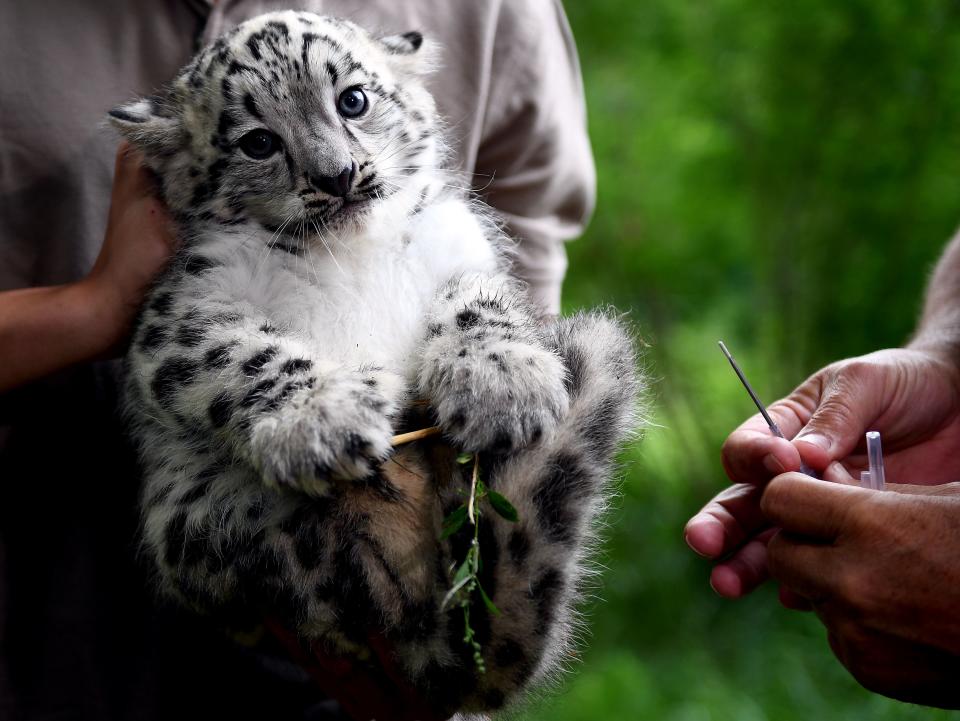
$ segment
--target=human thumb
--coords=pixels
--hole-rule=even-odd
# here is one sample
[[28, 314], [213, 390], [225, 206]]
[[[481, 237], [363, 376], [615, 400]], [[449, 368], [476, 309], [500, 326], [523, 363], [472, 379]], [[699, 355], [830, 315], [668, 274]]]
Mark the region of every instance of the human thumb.
[[847, 457], [856, 447], [863, 437], [868, 425], [877, 414], [877, 394], [864, 379], [855, 377], [841, 370], [826, 382], [820, 395], [820, 399], [809, 420], [793, 439], [804, 461], [815, 468], [824, 469], [830, 462]]

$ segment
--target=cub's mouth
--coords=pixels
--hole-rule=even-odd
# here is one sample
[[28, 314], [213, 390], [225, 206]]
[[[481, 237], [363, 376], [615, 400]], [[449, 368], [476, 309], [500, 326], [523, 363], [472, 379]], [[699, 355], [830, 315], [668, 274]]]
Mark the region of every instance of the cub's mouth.
[[325, 199], [311, 201], [305, 204], [307, 220], [320, 224], [327, 225], [336, 224], [349, 219], [355, 220], [360, 218], [373, 206], [377, 199], [365, 196]]

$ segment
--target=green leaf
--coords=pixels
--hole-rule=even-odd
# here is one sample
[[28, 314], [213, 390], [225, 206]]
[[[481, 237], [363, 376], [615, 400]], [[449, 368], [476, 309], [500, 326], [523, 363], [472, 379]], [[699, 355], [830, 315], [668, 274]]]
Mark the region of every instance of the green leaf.
[[463, 585], [462, 582], [466, 581], [471, 576], [472, 566], [471, 562], [472, 560], [471, 554], [468, 554], [468, 556], [461, 565], [454, 576], [453, 585], [456, 589]]
[[501, 612], [489, 597], [481, 585], [478, 583], [478, 587], [483, 601], [489, 613], [494, 616], [499, 616]]
[[460, 506], [446, 517], [443, 522], [441, 540], [445, 540], [459, 530], [464, 524], [468, 517], [467, 506]]
[[474, 458], [473, 454], [469, 453], [460, 453], [456, 458], [456, 462], [460, 465], [465, 465], [472, 462]]
[[472, 576], [470, 569], [470, 558], [468, 554], [468, 557], [459, 568], [454, 578], [453, 585], [444, 598], [441, 604], [441, 610], [445, 610], [449, 604], [460, 590], [471, 580]]
[[508, 499], [501, 494], [493, 490], [488, 490], [488, 498], [490, 503], [496, 512], [505, 519], [512, 522], [517, 522], [519, 518], [517, 511]]

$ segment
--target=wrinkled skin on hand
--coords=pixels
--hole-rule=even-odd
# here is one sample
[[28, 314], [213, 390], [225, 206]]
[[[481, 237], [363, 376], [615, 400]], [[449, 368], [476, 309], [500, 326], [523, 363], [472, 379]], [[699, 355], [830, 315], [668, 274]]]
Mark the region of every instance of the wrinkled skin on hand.
[[889, 484], [885, 493], [839, 484], [824, 483], [790, 472], [770, 481], [761, 499], [762, 514], [781, 529], [768, 542], [768, 562], [771, 575], [803, 605], [814, 610], [826, 628], [832, 650], [843, 665], [866, 689], [905, 701], [949, 708], [960, 708], [960, 689], [956, 683], [960, 670], [960, 560], [960, 483], [932, 487]]

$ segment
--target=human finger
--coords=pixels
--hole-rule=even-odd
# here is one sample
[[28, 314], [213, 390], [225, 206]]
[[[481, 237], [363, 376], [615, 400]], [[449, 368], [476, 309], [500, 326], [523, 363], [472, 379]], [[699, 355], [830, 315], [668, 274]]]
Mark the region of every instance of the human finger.
[[736, 549], [750, 537], [767, 527], [767, 523], [760, 510], [759, 500], [762, 492], [761, 488], [752, 484], [743, 483], [730, 486], [716, 496], [694, 516], [687, 523], [684, 533], [685, 539], [690, 548], [699, 554], [708, 558], [719, 558]]
[[810, 417], [793, 439], [805, 461], [818, 468], [823, 468], [832, 461], [849, 456], [861, 442], [870, 423], [879, 415], [886, 400], [883, 390], [884, 380], [889, 375], [889, 370], [869, 361], [858, 359], [832, 365], [817, 374], [795, 391], [796, 395], [815, 402]]
[[156, 175], [146, 164], [144, 153], [134, 146], [124, 141], [118, 146], [115, 162], [112, 197], [114, 202], [131, 201], [138, 198], [144, 198], [155, 199], [165, 210], [165, 206], [159, 201], [158, 181]]
[[838, 461], [832, 461], [825, 469], [822, 474], [822, 478], [824, 481], [849, 485], [859, 485], [859, 480], [852, 475], [843, 464]]
[[156, 178], [153, 172], [146, 166], [143, 153], [125, 141], [120, 144], [117, 151], [111, 207], [111, 222], [122, 228], [132, 225], [137, 231], [120, 233], [123, 238], [139, 248], [152, 245], [162, 250], [163, 258], [177, 247], [178, 241], [176, 230], [168, 208], [159, 195]]
[[142, 155], [138, 149], [126, 140], [121, 140], [118, 144], [115, 154], [114, 175], [115, 179], [129, 168], [140, 164]]
[[830, 541], [839, 535], [851, 509], [858, 501], [862, 501], [871, 491], [851, 485], [823, 482], [798, 473], [788, 473], [775, 478], [765, 487], [760, 503], [762, 513], [771, 524], [781, 527], [788, 532], [819, 540]]
[[829, 552], [829, 546], [817, 543], [811, 543], [807, 538], [793, 535], [782, 530], [769, 540], [767, 547], [767, 562], [770, 575], [791, 591], [790, 601], [797, 596], [815, 605], [829, 597], [833, 574], [830, 568], [832, 558]]
[[[758, 414], [748, 419], [727, 437], [721, 451], [721, 460], [726, 473], [733, 482], [760, 484], [781, 473], [800, 469], [800, 456], [798, 451], [787, 441], [772, 434], [763, 417]], [[802, 425], [792, 409], [783, 403], [771, 405], [769, 412], [788, 439], [792, 434], [793, 427]]]
[[749, 593], [769, 578], [767, 559], [767, 543], [777, 529], [769, 529], [744, 545], [728, 559], [715, 566], [711, 574], [710, 585], [718, 595], [728, 598], [739, 598]]

